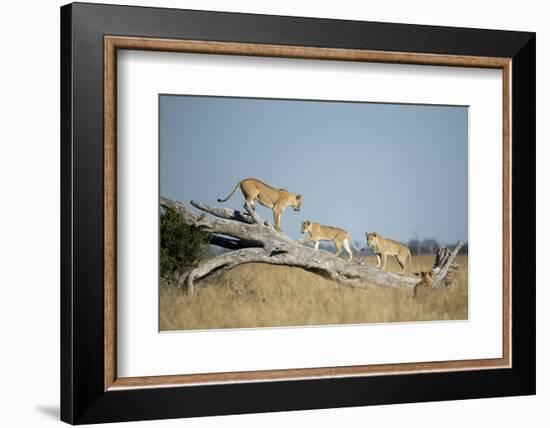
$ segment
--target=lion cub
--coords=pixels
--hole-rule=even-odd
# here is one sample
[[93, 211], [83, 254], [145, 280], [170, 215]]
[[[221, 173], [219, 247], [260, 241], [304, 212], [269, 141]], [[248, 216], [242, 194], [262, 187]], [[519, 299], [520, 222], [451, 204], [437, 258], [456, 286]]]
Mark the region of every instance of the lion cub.
[[224, 199], [218, 199], [217, 202], [225, 202], [231, 198], [239, 186], [245, 198], [245, 209], [249, 210], [254, 208], [254, 202], [257, 200], [261, 205], [272, 209], [275, 227], [277, 231], [282, 232], [280, 224], [282, 214], [287, 207], [292, 206], [295, 211], [300, 211], [301, 205], [301, 195], [292, 193], [284, 189], [277, 189], [270, 186], [255, 178], [247, 178], [238, 182], [230, 194]]
[[303, 238], [299, 242], [315, 242], [315, 249], [318, 249], [320, 240], [332, 241], [336, 248], [336, 256], [339, 256], [344, 248], [349, 256], [348, 260], [352, 262], [353, 256], [350, 247], [350, 242], [355, 250], [359, 250], [354, 244], [352, 239], [349, 233], [342, 229], [334, 227], [321, 225], [310, 221], [303, 221], [301, 227], [301, 234], [309, 233], [311, 237]]
[[406, 271], [407, 264], [411, 262], [411, 253], [408, 247], [391, 239], [385, 239], [374, 232], [372, 233], [366, 233], [367, 243], [373, 250], [377, 257], [377, 266], [375, 267], [385, 270], [387, 258], [388, 255], [392, 256], [396, 256], [398, 262], [402, 269], [402, 273]]

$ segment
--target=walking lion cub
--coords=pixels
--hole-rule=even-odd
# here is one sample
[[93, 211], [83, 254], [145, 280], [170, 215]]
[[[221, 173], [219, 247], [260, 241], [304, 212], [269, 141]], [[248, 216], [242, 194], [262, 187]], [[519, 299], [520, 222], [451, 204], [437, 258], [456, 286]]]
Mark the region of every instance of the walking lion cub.
[[245, 198], [245, 210], [254, 209], [254, 203], [256, 200], [262, 205], [268, 208], [271, 208], [273, 212], [274, 224], [277, 231], [282, 232], [280, 224], [282, 214], [287, 207], [292, 206], [295, 211], [300, 211], [301, 205], [301, 195], [292, 193], [284, 189], [277, 189], [268, 185], [257, 179], [253, 178], [247, 178], [238, 182], [230, 194], [224, 199], [218, 199], [217, 202], [225, 202], [231, 198], [239, 186]]
[[385, 271], [387, 256], [396, 256], [398, 262], [402, 269], [401, 273], [405, 272], [407, 266], [411, 261], [411, 253], [408, 247], [393, 240], [384, 238], [379, 235], [375, 232], [371, 233], [366, 233], [367, 243], [373, 250], [377, 258], [377, 267]]
[[319, 245], [319, 241], [324, 240], [333, 242], [336, 248], [336, 256], [339, 256], [344, 248], [349, 256], [348, 260], [352, 262], [353, 256], [350, 247], [350, 242], [354, 249], [360, 251], [354, 244], [350, 234], [344, 230], [336, 227], [326, 226], [306, 220], [302, 222], [301, 229], [301, 234], [309, 233], [311, 237], [302, 238], [300, 242], [315, 242], [315, 249], [318, 249]]

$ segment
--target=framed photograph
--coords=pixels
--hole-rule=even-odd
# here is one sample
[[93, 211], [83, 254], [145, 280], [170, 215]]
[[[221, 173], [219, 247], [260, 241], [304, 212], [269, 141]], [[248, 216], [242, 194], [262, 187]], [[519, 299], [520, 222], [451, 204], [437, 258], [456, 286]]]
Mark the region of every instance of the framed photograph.
[[535, 37], [533, 33], [75, 3], [61, 7], [61, 248], [61, 419], [76, 424], [535, 394], [535, 159]]

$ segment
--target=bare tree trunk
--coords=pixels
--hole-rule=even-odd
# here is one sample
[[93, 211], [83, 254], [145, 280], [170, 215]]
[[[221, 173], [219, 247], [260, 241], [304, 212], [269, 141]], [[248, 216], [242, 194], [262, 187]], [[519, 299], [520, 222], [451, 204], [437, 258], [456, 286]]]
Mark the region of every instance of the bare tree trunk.
[[[321, 249], [316, 250], [301, 243], [276, 230], [272, 225], [262, 220], [256, 211], [247, 206], [249, 213], [236, 211], [226, 208], [213, 207], [197, 201], [190, 201], [193, 206], [213, 216], [208, 218], [204, 215], [196, 216], [183, 204], [161, 197], [161, 206], [175, 210], [180, 213], [187, 224], [200, 228], [211, 233], [211, 244], [234, 250], [215, 257], [209, 260], [183, 275], [179, 281], [180, 286], [185, 285], [191, 294], [201, 280], [214, 275], [218, 275], [243, 263], [264, 263], [300, 267], [353, 287], [365, 288], [371, 285], [386, 287], [414, 289], [422, 280], [415, 276], [405, 276], [383, 271], [356, 259], [352, 262]], [[464, 243], [460, 242], [452, 252], [444, 247], [438, 250], [432, 271], [433, 279], [432, 287], [438, 287], [449, 282], [447, 276], [456, 270], [455, 257]]]

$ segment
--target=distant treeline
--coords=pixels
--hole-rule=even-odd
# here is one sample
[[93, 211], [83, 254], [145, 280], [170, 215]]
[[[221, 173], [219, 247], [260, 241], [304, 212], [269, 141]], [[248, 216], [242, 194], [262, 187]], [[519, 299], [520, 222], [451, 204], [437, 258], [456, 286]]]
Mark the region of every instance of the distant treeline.
[[[435, 239], [425, 239], [421, 241], [417, 239], [411, 239], [406, 244], [410, 249], [413, 255], [435, 254], [438, 248], [445, 246], [451, 249], [455, 247], [457, 243], [441, 244]], [[354, 241], [356, 246], [362, 250], [367, 255], [372, 255], [374, 254], [371, 248], [365, 246], [367, 244]], [[319, 247], [329, 251], [334, 251], [334, 245], [330, 242], [320, 242]], [[468, 255], [468, 245], [466, 242], [459, 252], [460, 255]]]
[[[451, 249], [455, 247], [457, 243], [445, 244], [441, 244], [435, 239], [425, 239], [421, 241], [417, 239], [411, 239], [407, 244], [413, 255], [430, 254], [434, 254], [440, 246], [445, 246], [451, 248]], [[467, 241], [460, 250], [458, 254], [464, 255], [468, 253], [468, 245]]]
[[[437, 249], [443, 246], [453, 249], [457, 243], [440, 244], [436, 239], [425, 239], [421, 241], [416, 239], [410, 239], [406, 245], [410, 248], [412, 255], [431, 255], [436, 253]], [[356, 247], [362, 250], [361, 252], [365, 255], [374, 255], [374, 253], [370, 247], [367, 247], [365, 242], [354, 241]], [[334, 252], [335, 248], [333, 243], [328, 241], [321, 241], [319, 244], [319, 248], [332, 252]], [[210, 252], [214, 255], [229, 251], [215, 246], [210, 246]], [[465, 244], [458, 253], [461, 255], [468, 255], [468, 243]], [[312, 243], [307, 245], [312, 246]]]

